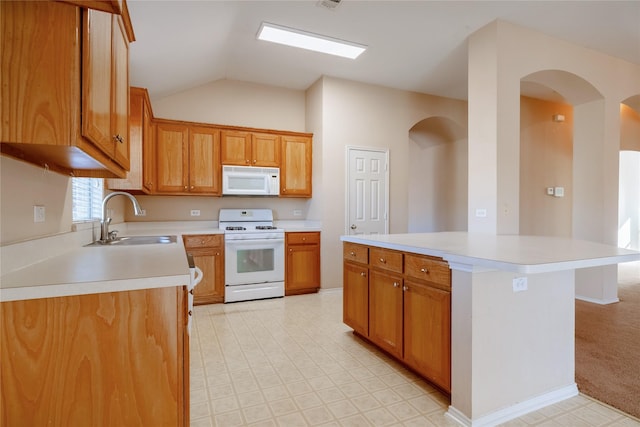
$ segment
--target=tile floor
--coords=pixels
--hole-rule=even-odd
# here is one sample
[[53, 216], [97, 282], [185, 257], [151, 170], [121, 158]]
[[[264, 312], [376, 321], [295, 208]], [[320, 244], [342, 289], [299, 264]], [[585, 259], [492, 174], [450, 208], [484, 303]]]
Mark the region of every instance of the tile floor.
[[[356, 338], [342, 322], [342, 294], [339, 290], [261, 301], [196, 306], [191, 343], [191, 427], [276, 426], [459, 426], [445, 415], [449, 402], [447, 397], [373, 347]], [[640, 422], [606, 406], [581, 395], [508, 422], [506, 426], [640, 426]]]

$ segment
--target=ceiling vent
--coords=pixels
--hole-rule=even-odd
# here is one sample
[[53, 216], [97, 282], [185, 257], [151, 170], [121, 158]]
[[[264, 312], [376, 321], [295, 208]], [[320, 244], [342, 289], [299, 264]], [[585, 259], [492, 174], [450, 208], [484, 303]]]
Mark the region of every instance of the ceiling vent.
[[335, 10], [340, 4], [342, 0], [319, 0], [317, 4], [319, 7], [323, 7], [330, 10]]

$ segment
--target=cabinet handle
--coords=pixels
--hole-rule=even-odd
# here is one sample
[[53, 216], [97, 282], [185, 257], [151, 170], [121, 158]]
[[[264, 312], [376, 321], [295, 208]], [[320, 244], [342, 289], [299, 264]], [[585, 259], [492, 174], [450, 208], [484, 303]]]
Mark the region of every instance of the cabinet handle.
[[394, 288], [396, 288], [400, 285], [396, 282], [394, 282], [393, 285]]
[[194, 294], [194, 293], [193, 289], [192, 289], [188, 292], [192, 295]]
[[356, 257], [354, 256], [356, 255], [355, 252], [351, 251], [353, 252], [350, 252], [350, 256]]
[[306, 237], [303, 237], [302, 240], [305, 241], [306, 241]]
[[248, 158], [247, 160], [246, 158], [245, 163], [250, 164], [250, 160]]
[[427, 273], [430, 271], [426, 268], [421, 268], [421, 269], [420, 271], [426, 274]]
[[114, 135], [115, 142], [116, 141], [120, 143], [124, 143], [124, 139], [123, 138], [120, 134], [118, 134]]
[[202, 239], [201, 244], [204, 245], [205, 243], [204, 239], [203, 241]]
[[184, 190], [187, 190], [188, 188], [188, 186], [184, 186]]
[[363, 278], [364, 276], [365, 278], [366, 274], [365, 272], [361, 272], [360, 274]]
[[188, 315], [191, 316], [192, 316], [192, 312], [193, 311], [189, 310]]
[[292, 252], [292, 249], [289, 249], [289, 252]]
[[192, 185], [190, 188], [193, 190], [195, 187]]
[[256, 160], [254, 158], [253, 163], [256, 164]]
[[384, 258], [380, 258], [380, 262], [382, 263], [386, 263], [386, 260]]
[[220, 253], [218, 252], [217, 251], [216, 256], [220, 256]]
[[408, 286], [403, 286], [403, 291], [409, 291], [409, 290]]

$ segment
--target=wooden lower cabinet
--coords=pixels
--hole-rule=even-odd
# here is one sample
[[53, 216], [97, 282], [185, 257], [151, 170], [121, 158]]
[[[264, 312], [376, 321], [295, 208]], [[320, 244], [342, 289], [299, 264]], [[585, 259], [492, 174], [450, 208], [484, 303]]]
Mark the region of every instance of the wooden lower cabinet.
[[441, 259], [345, 242], [343, 249], [344, 256], [343, 277], [343, 321], [357, 333], [381, 348], [445, 391], [451, 392], [451, 275], [447, 263]]
[[403, 357], [403, 307], [402, 276], [387, 273], [375, 270], [371, 270], [369, 277], [369, 339], [386, 351], [399, 358]]
[[201, 269], [203, 273], [203, 279], [194, 289], [194, 305], [217, 303], [224, 302], [225, 281], [224, 274], [224, 235], [183, 235], [185, 250], [192, 255], [195, 265]]
[[366, 337], [369, 336], [369, 281], [368, 277], [369, 271], [366, 265], [361, 265], [353, 263], [345, 262], [343, 269], [343, 322], [355, 330], [354, 331]]
[[317, 292], [320, 287], [320, 232], [287, 232], [285, 235], [285, 295], [293, 295]]
[[450, 372], [451, 368], [451, 293], [413, 281], [407, 280], [404, 286], [404, 308], [403, 312], [404, 334], [404, 361], [416, 371], [449, 392], [451, 388]]
[[186, 286], [5, 302], [1, 302], [0, 391], [0, 426], [62, 426], [66, 427], [109, 426], [189, 426], [189, 378]]

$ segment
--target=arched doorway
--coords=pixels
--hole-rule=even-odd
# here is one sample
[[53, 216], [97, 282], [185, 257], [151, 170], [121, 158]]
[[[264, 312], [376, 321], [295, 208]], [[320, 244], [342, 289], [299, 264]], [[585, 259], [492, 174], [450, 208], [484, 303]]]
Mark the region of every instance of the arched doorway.
[[415, 124], [409, 131], [409, 166], [408, 215], [408, 232], [467, 231], [467, 199], [468, 189], [467, 154], [467, 136], [464, 128], [452, 120], [444, 117], [430, 117]]

